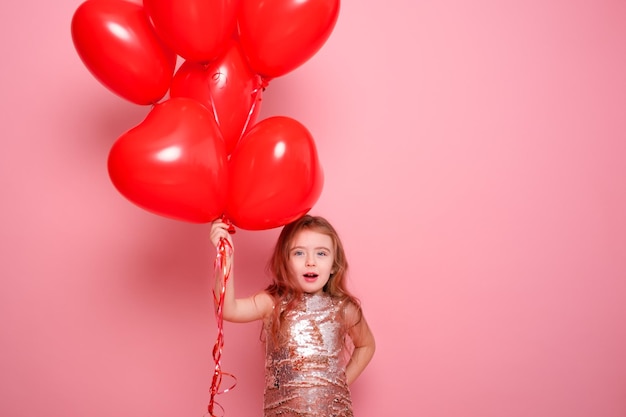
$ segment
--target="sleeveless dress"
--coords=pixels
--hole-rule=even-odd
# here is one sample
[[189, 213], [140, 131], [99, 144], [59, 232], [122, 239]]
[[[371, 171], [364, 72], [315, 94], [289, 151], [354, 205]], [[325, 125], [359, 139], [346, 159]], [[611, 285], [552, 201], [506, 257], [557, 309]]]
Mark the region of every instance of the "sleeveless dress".
[[353, 417], [351, 398], [345, 375], [344, 345], [345, 331], [339, 319], [342, 306], [341, 302], [324, 293], [320, 294], [308, 294], [304, 293], [293, 310], [285, 314], [281, 325], [285, 332], [287, 343], [277, 345], [266, 333], [265, 384], [264, 395], [264, 417]]

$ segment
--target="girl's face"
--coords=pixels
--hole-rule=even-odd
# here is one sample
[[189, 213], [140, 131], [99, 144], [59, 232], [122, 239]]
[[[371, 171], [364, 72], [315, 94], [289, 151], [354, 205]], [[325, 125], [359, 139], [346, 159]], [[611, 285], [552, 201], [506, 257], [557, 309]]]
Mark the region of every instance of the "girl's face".
[[333, 242], [330, 236], [311, 230], [306, 229], [297, 233], [294, 238], [289, 253], [289, 259], [288, 264], [290, 273], [296, 280], [301, 289], [307, 293], [320, 293], [330, 278], [331, 273], [333, 273], [334, 257]]

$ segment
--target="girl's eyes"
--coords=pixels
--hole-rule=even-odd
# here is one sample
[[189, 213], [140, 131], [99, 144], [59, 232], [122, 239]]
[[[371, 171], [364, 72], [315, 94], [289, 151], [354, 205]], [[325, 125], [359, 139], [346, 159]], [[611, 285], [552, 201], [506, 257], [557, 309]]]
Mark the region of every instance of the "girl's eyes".
[[[315, 255], [322, 257], [328, 256], [330, 254], [326, 251], [319, 251], [315, 253], [317, 254]], [[305, 254], [305, 252], [301, 250], [297, 250], [293, 252], [293, 256], [304, 256]]]

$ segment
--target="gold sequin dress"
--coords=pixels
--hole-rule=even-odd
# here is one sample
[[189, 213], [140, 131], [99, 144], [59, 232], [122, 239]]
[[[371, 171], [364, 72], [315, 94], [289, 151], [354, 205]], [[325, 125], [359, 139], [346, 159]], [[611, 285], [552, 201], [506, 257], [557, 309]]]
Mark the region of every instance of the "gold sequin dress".
[[344, 344], [345, 331], [339, 320], [341, 312], [341, 302], [324, 294], [304, 294], [294, 309], [284, 315], [282, 324], [287, 343], [276, 344], [270, 336], [266, 337], [265, 385], [264, 417], [353, 417], [351, 398], [345, 375]]

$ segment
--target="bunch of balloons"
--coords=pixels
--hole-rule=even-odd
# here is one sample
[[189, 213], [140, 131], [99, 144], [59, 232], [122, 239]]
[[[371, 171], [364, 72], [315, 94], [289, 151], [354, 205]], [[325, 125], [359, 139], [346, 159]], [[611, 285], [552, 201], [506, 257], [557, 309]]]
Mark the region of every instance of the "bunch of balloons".
[[339, 12], [339, 0], [144, 0], [140, 3], [123, 0], [86, 0], [75, 11], [71, 24], [73, 43], [82, 61], [95, 78], [114, 93], [135, 104], [153, 106], [145, 119], [116, 139], [109, 153], [108, 172], [117, 190], [134, 204], [153, 213], [174, 219], [205, 224], [223, 215], [237, 227], [250, 230], [268, 229], [286, 224], [309, 211], [321, 194], [323, 175], [314, 141], [309, 131], [300, 122], [285, 116], [274, 116], [257, 122], [263, 92], [271, 80], [298, 68], [321, 48], [334, 28]]

